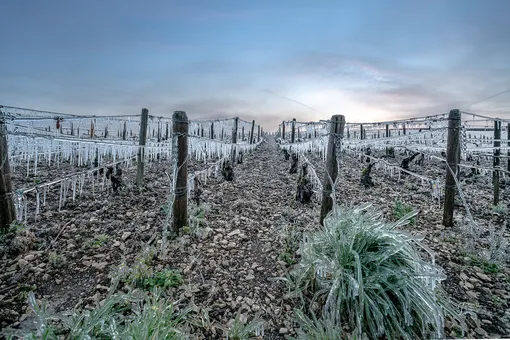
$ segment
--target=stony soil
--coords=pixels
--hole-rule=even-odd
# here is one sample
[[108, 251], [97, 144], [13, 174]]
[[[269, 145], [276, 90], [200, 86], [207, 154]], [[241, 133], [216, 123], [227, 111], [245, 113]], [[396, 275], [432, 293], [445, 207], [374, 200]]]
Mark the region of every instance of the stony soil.
[[[240, 312], [241, 320], [250, 320], [257, 314], [265, 321], [265, 339], [278, 339], [294, 333], [291, 315], [294, 302], [285, 298], [285, 285], [279, 278], [284, 277], [289, 267], [280, 257], [284, 249], [285, 229], [290, 225], [300, 230], [317, 227], [320, 207], [317, 201], [303, 205], [295, 202], [297, 174], [289, 174], [290, 161], [286, 161], [271, 139], [252, 153], [245, 156], [242, 164], [236, 165], [234, 182], [211, 179], [204, 185], [202, 199], [207, 211], [203, 219], [197, 217], [196, 206], [189, 210], [192, 218], [191, 232], [169, 242], [167, 258], [157, 260], [157, 268], [179, 268], [186, 283], [177, 293], [183, 302], [208, 309], [213, 324], [226, 327]], [[110, 274], [123, 260], [130, 261], [148, 246], [160, 248], [162, 228], [166, 217], [165, 208], [169, 190], [168, 163], [159, 163], [148, 166], [145, 187], [140, 191], [134, 187], [134, 171], [125, 171], [124, 186], [118, 195], [87, 192], [75, 202], [67, 202], [63, 209], [45, 209], [36, 222], [33, 217], [26, 223], [34, 235], [28, 235], [18, 249], [23, 250], [18, 254], [0, 253], [0, 328], [31, 327], [31, 317], [26, 300], [27, 291], [33, 290], [38, 298], [47, 298], [56, 312], [75, 308], [90, 308], [107, 295], [111, 280]], [[466, 252], [460, 228], [446, 230], [441, 224], [441, 211], [419, 184], [410, 179], [394, 179], [374, 171], [375, 187], [365, 189], [359, 184], [360, 160], [345, 157], [336, 195], [341, 203], [371, 202], [383, 209], [388, 220], [393, 220], [392, 207], [397, 198], [421, 210], [414, 225], [406, 227], [411, 233], [423, 235], [425, 243], [436, 252], [436, 259], [449, 277], [442, 285], [450, 296], [463, 303], [466, 310], [468, 331], [467, 338], [510, 337], [510, 272], [508, 265], [493, 272], [486, 272], [486, 267], [473, 260]], [[486, 200], [472, 209], [476, 219], [486, 226], [489, 221], [501, 228], [506, 226], [506, 218], [493, 216], [490, 206], [490, 189], [485, 189]], [[315, 166], [321, 179], [325, 168], [317, 156], [309, 155]], [[206, 338], [221, 338], [221, 331], [214, 329], [202, 334]], [[49, 258], [50, 251], [58, 254], [64, 263], [56, 266]], [[58, 206], [57, 193], [51, 197]], [[481, 233], [482, 242], [488, 235]], [[98, 235], [106, 235], [98, 242]], [[15, 178], [20, 183], [22, 175]]]

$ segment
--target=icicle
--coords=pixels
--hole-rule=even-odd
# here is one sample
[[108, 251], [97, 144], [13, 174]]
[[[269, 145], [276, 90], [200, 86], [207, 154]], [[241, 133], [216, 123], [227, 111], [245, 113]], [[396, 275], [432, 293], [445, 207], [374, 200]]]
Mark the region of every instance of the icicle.
[[61, 211], [63, 195], [63, 184], [61, 180], [60, 185], [60, 189], [59, 206], [59, 212]]
[[73, 177], [72, 180], [72, 200], [74, 203], [76, 196], [76, 191], [77, 177]]
[[39, 215], [40, 211], [40, 192], [38, 187], [36, 187], [36, 207], [35, 214], [36, 216]]
[[23, 191], [20, 190], [15, 193], [16, 196], [15, 199], [16, 221], [22, 221], [23, 219], [23, 195]]

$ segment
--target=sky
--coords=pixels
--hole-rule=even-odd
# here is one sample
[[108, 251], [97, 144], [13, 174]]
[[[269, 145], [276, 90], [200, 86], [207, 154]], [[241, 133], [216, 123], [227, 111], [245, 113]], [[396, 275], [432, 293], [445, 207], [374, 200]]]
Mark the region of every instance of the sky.
[[510, 0], [400, 0], [272, 1], [218, 0], [214, 1], [130, 0], [1, 0], [0, 9], [0, 105], [14, 106], [84, 115], [106, 115], [137, 114], [145, 107], [155, 116], [171, 116], [174, 110], [185, 110], [189, 119], [206, 119], [236, 117], [249, 121], [254, 119], [269, 131], [275, 131], [282, 120], [314, 121], [342, 113], [348, 122], [372, 122], [438, 114], [456, 108], [495, 117], [510, 118]]

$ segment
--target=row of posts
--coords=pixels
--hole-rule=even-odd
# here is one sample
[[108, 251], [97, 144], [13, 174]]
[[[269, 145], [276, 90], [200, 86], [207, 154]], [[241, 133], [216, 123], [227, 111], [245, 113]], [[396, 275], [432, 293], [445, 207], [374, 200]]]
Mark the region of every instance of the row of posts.
[[[175, 193], [175, 198], [173, 206], [174, 228], [180, 229], [187, 224], [187, 167], [186, 160], [188, 156], [188, 145], [189, 123], [186, 113], [183, 111], [175, 111], [173, 114], [173, 135], [177, 140], [177, 173]], [[3, 110], [0, 110], [0, 228], [8, 227], [15, 219], [15, 209], [12, 197], [12, 185], [10, 167], [8, 156], [7, 135], [7, 128]], [[139, 138], [139, 147], [137, 157], [137, 164], [136, 183], [138, 188], [142, 188], [144, 175], [145, 159], [149, 113], [149, 109], [143, 108], [141, 114], [141, 118]], [[232, 144], [237, 144], [239, 118], [235, 117], [232, 135]], [[255, 143], [255, 120], [253, 120], [251, 125], [250, 144]], [[233, 147], [231, 157], [232, 167], [235, 163], [236, 151], [236, 147]], [[260, 140], [263, 130], [259, 124], [258, 129], [258, 140]], [[93, 137], [94, 129], [94, 125], [91, 121], [91, 137]], [[125, 136], [126, 129], [124, 129], [123, 136]], [[211, 124], [211, 134], [213, 128]]]
[[[290, 142], [294, 144], [296, 137], [296, 119], [291, 120], [291, 129]], [[285, 121], [283, 121], [280, 129], [279, 134], [282, 139], [286, 139], [286, 126]], [[360, 124], [360, 139], [363, 140], [367, 139], [367, 132], [363, 125], [364, 124]], [[391, 137], [391, 133], [390, 124], [385, 124], [385, 138]], [[372, 136], [373, 139], [380, 138], [380, 130], [377, 130], [377, 134], [374, 133]], [[402, 134], [406, 136], [406, 125], [402, 123]], [[347, 129], [346, 138], [350, 138], [350, 131], [348, 127]], [[301, 134], [298, 126], [297, 132], [298, 140]], [[314, 134], [313, 138], [317, 138], [317, 132], [314, 128]], [[357, 133], [355, 130], [353, 133], [354, 138], [357, 138]], [[401, 135], [401, 131], [398, 129], [398, 135]], [[307, 137], [312, 138], [311, 134]]]
[[[454, 223], [453, 217], [456, 188], [456, 180], [455, 175], [458, 178], [460, 171], [459, 165], [461, 157], [460, 137], [461, 127], [461, 114], [459, 109], [450, 110], [449, 117], [446, 158], [446, 175], [444, 196], [443, 219], [443, 226], [452, 227]], [[342, 115], [335, 115], [331, 117], [329, 129], [329, 134], [326, 159], [326, 173], [323, 182], [322, 202], [321, 207], [320, 223], [323, 224], [324, 219], [331, 210], [333, 205], [332, 190], [332, 186], [335, 182], [338, 174], [337, 149], [342, 143], [335, 143], [339, 138], [343, 138], [345, 123], [345, 117]], [[494, 146], [493, 169], [492, 175], [493, 183], [493, 205], [499, 204], [500, 173], [501, 141], [501, 120], [494, 120]], [[293, 119], [291, 126], [291, 143], [295, 143], [295, 119]], [[510, 171], [510, 148], [507, 152], [507, 171]], [[510, 122], [507, 126], [508, 140], [508, 146], [510, 147]], [[285, 123], [283, 121], [281, 135], [284, 140], [285, 134]], [[386, 124], [386, 136], [389, 137], [389, 126]], [[405, 125], [402, 133], [406, 134]], [[361, 126], [361, 131], [363, 131], [363, 126]]]

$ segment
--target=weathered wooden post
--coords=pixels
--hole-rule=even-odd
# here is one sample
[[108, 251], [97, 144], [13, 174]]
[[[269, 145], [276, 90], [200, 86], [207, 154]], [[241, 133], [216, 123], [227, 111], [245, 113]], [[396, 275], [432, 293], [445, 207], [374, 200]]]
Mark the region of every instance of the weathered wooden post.
[[108, 136], [108, 129], [106, 125], [105, 127], [104, 138], [107, 138]]
[[147, 135], [148, 115], [149, 111], [145, 108], [142, 109], [140, 126], [139, 143], [138, 157], [137, 159], [138, 163], [137, 164], [137, 175], [136, 179], [137, 187], [140, 188], [143, 186], [143, 177], [145, 158], [145, 148]]
[[201, 133], [200, 135], [203, 139], [204, 135], [204, 129], [202, 124], [200, 129]]
[[403, 135], [406, 135], [406, 126], [404, 122], [403, 125]]
[[250, 144], [253, 144], [254, 140], [254, 132], [255, 124], [255, 120], [253, 120], [252, 123], [251, 131], [250, 136]]
[[161, 142], [162, 133], [161, 126], [161, 122], [162, 121], [158, 120], [157, 133], [157, 141], [158, 143]]
[[285, 121], [283, 121], [282, 124], [282, 138], [284, 141], [285, 137]]
[[210, 139], [214, 139], [214, 122], [211, 122], [210, 129]]
[[126, 140], [127, 136], [127, 122], [124, 122], [123, 126], [122, 137], [123, 140]]
[[221, 137], [220, 140], [223, 140], [224, 138], [224, 128], [222, 127]]
[[291, 143], [295, 143], [295, 124], [296, 120], [295, 117], [292, 121], [291, 130]]
[[257, 138], [257, 142], [260, 141], [261, 129], [260, 125], [258, 125], [258, 131]]
[[11, 173], [8, 154], [7, 135], [7, 128], [5, 120], [5, 114], [3, 110], [3, 106], [0, 106], [0, 229], [7, 229], [9, 226], [15, 219], [16, 214], [12, 194], [12, 190]]
[[493, 171], [493, 182], [494, 194], [493, 205], [497, 205], [499, 202], [499, 198], [500, 176], [500, 170], [499, 172], [500, 163], [501, 129], [501, 120], [494, 120], [494, 148]]
[[94, 138], [94, 122], [95, 121], [91, 120], [90, 136], [91, 139]]
[[337, 177], [338, 171], [338, 166], [336, 154], [337, 154], [337, 146], [335, 142], [338, 138], [342, 138], [345, 124], [345, 117], [342, 115], [333, 115], [330, 123], [328, 145], [326, 159], [326, 173], [324, 177], [323, 186], [320, 222], [322, 226], [324, 219], [331, 210], [333, 206], [332, 189]]
[[244, 123], [242, 127], [241, 141], [244, 141], [245, 137], [245, 134]]
[[169, 124], [167, 121], [166, 125], [165, 138], [166, 141], [168, 141], [169, 137]]
[[363, 126], [364, 125], [360, 124], [360, 139], [363, 140], [365, 139], [364, 136]]
[[458, 109], [450, 110], [449, 117], [449, 121], [447, 143], [447, 162], [444, 205], [443, 218], [443, 225], [447, 227], [453, 227], [453, 220], [454, 204], [456, 187], [454, 175], [458, 172], [459, 154], [458, 150], [460, 147], [460, 138], [461, 114]]
[[178, 234], [182, 227], [186, 226], [188, 217], [187, 212], [187, 183], [188, 173], [187, 168], [188, 146], [188, 142], [187, 140], [189, 123], [186, 113], [183, 111], [174, 111], [173, 118], [173, 138], [177, 138], [177, 163], [173, 165], [177, 168], [176, 186], [174, 189], [173, 218], [173, 228], [175, 233]]
[[237, 145], [236, 147], [237, 141], [238, 126], [239, 118], [237, 117], [235, 117], [234, 122], [232, 136], [232, 144], [231, 161], [231, 165], [233, 168], [235, 163], [236, 157], [236, 151]]
[[72, 121], [71, 124], [71, 131], [70, 132], [71, 136], [74, 136], [74, 125]]
[[509, 148], [507, 152], [507, 157], [508, 155], [507, 162], [507, 171], [510, 172], [510, 123], [508, 123], [507, 128], [507, 144]]

